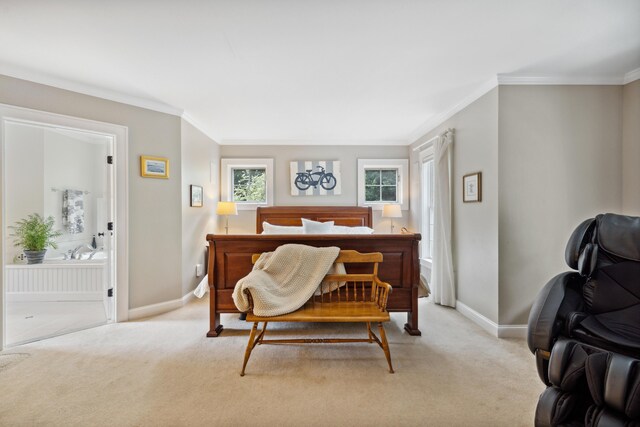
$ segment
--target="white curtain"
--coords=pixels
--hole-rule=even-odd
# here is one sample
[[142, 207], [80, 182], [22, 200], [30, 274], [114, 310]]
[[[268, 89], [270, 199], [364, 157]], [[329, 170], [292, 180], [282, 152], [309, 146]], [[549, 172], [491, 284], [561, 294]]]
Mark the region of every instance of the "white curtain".
[[434, 237], [432, 257], [433, 261], [431, 283], [434, 302], [442, 305], [454, 307], [456, 301], [453, 268], [451, 230], [452, 219], [451, 214], [451, 186], [450, 171], [451, 147], [453, 140], [453, 132], [449, 131], [436, 139], [434, 146]]

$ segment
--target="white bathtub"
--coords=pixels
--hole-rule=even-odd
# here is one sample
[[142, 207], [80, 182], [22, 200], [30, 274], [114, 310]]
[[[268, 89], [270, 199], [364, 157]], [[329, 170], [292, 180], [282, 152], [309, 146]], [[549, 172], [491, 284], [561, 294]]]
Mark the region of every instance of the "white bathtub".
[[98, 262], [106, 260], [106, 253], [103, 251], [97, 251], [93, 257], [89, 258], [91, 253], [89, 252], [85, 252], [81, 253], [79, 259], [71, 259], [65, 258], [65, 256], [61, 254], [50, 258], [45, 258], [44, 261], [45, 264], [54, 264], [59, 263], [64, 264], [68, 264], [92, 262]]
[[53, 260], [49, 259], [42, 264], [6, 264], [6, 295], [7, 301], [102, 301], [107, 290], [106, 269], [106, 261], [97, 259], [87, 260]]

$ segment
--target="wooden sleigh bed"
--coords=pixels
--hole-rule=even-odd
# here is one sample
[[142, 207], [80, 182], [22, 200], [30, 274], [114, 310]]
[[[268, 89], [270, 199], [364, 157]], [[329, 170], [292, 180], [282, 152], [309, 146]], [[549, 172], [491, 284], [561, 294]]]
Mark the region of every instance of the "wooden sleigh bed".
[[[208, 277], [210, 292], [210, 329], [206, 336], [217, 337], [223, 332], [223, 326], [220, 322], [220, 313], [239, 313], [233, 302], [232, 295], [236, 282], [252, 270], [252, 254], [272, 251], [279, 246], [289, 243], [303, 244], [317, 247], [336, 246], [342, 249], [349, 249], [364, 253], [371, 252], [382, 252], [383, 260], [379, 268], [380, 279], [391, 284], [393, 288], [387, 306], [388, 312], [407, 312], [407, 323], [403, 326], [410, 335], [421, 335], [418, 325], [418, 289], [420, 272], [418, 250], [418, 244], [421, 238], [420, 234], [323, 234], [261, 235], [263, 220], [274, 225], [301, 226], [301, 218], [324, 222], [334, 221], [335, 225], [372, 227], [372, 211], [370, 207], [316, 207], [312, 206], [298, 207], [288, 206], [286, 207], [261, 207], [257, 209], [256, 220], [256, 235], [229, 235], [207, 234], [209, 249]], [[348, 273], [359, 273], [357, 265], [345, 265]]]

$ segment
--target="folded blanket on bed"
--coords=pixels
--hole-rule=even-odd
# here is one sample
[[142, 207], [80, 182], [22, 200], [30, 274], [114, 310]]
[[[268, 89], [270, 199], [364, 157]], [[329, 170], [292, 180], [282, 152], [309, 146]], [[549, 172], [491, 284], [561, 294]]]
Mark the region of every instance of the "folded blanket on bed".
[[243, 290], [249, 289], [254, 304], [253, 313], [259, 316], [275, 316], [292, 312], [303, 306], [315, 292], [324, 277], [332, 266], [340, 251], [338, 247], [319, 248], [296, 244], [287, 244], [277, 248], [274, 252], [263, 253], [255, 264], [253, 269], [248, 275], [237, 282], [233, 294], [233, 299], [236, 306], [242, 313], [249, 310], [249, 300]]

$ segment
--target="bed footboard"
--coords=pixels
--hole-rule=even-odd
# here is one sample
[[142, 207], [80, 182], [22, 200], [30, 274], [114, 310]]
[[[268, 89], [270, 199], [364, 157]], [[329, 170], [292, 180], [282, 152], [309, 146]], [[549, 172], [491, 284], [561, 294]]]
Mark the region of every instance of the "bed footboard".
[[[220, 313], [239, 313], [232, 300], [232, 293], [237, 281], [248, 274], [252, 268], [252, 254], [272, 251], [280, 245], [291, 243], [303, 244], [318, 247], [336, 246], [342, 249], [349, 249], [361, 252], [382, 252], [384, 260], [379, 267], [379, 279], [391, 284], [393, 288], [387, 306], [388, 312], [407, 312], [407, 322], [403, 328], [411, 335], [421, 335], [418, 325], [418, 290], [420, 270], [418, 252], [418, 245], [421, 238], [420, 234], [358, 235], [220, 235], [208, 234], [207, 238], [209, 249], [208, 277], [210, 290], [210, 325], [207, 337], [217, 337], [223, 332], [223, 326], [220, 322]], [[361, 269], [366, 270], [366, 266], [346, 265], [347, 273], [358, 273]]]

